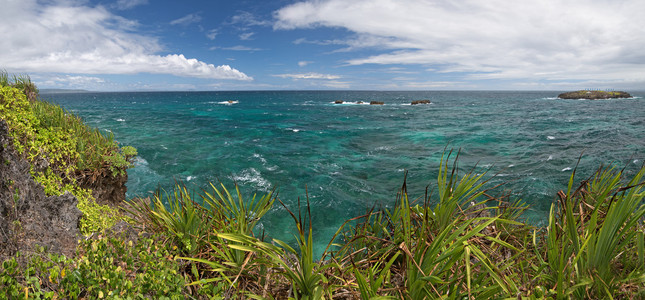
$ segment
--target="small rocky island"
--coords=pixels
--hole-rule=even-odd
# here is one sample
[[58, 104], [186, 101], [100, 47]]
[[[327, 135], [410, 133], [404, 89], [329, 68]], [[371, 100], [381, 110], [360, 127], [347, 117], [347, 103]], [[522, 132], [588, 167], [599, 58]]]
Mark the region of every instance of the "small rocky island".
[[570, 92], [563, 93], [558, 95], [558, 98], [563, 99], [585, 99], [596, 100], [600, 99], [623, 98], [630, 98], [632, 97], [629, 93], [621, 91], [598, 91], [582, 90]]
[[426, 104], [430, 104], [433, 103], [429, 100], [414, 100], [416, 101], [412, 101], [411, 104], [412, 105]]

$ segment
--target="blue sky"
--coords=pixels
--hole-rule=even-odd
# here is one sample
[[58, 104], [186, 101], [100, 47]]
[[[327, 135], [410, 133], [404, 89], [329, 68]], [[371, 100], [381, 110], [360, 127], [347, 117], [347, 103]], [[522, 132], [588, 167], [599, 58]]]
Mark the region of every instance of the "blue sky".
[[407, 90], [560, 90], [590, 88], [645, 90], [645, 0], [543, 0], [521, 1], [495, 0], [351, 0], [269, 1], [71, 0], [0, 0], [0, 68], [9, 72], [30, 75], [40, 88], [67, 88], [100, 91], [195, 90], [308, 90], [312, 89]]

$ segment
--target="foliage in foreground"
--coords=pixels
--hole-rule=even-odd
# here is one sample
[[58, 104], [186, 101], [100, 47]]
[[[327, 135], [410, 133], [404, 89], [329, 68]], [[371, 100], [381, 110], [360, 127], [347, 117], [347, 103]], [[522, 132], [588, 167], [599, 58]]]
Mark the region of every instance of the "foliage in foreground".
[[0, 72], [0, 118], [7, 121], [15, 150], [30, 162], [31, 166], [30, 172], [34, 179], [44, 185], [46, 195], [62, 195], [66, 191], [72, 192], [79, 202], [78, 207], [84, 215], [80, 228], [84, 234], [102, 230], [113, 225], [121, 218], [117, 211], [107, 206], [97, 204], [91, 190], [81, 187], [77, 179], [86, 176], [122, 176], [131, 165], [130, 161], [136, 154], [136, 149], [128, 146], [120, 148], [115, 141], [112, 134], [105, 135], [85, 125], [81, 119], [56, 105], [36, 99], [37, 88], [27, 77], [14, 77], [12, 82], [6, 72]]
[[71, 259], [53, 254], [41, 253], [28, 258], [29, 262], [26, 269], [20, 269], [17, 260], [22, 259], [19, 254], [12, 259], [3, 262], [0, 274], [0, 293], [14, 299], [22, 298], [43, 299], [145, 299], [158, 298], [183, 299], [185, 281], [179, 272], [178, 263], [163, 245], [156, 238], [142, 238], [135, 242], [113, 237], [102, 237], [95, 240], [85, 240], [80, 242], [76, 259]]
[[[339, 230], [320, 260], [313, 257], [311, 218], [308, 209], [287, 210], [294, 220], [296, 237], [295, 247], [282, 241], [265, 241], [262, 236], [256, 237], [252, 229], [271, 208], [277, 197], [273, 192], [261, 197], [244, 198], [237, 187], [231, 194], [222, 184], [200, 194], [201, 205], [184, 186], [169, 193], [156, 195], [152, 200], [141, 199], [130, 202], [128, 208], [143, 230], [157, 233], [157, 240], [142, 239], [131, 249], [122, 238], [81, 242], [78, 258], [72, 259], [51, 258], [34, 262], [28, 272], [17, 273], [11, 262], [4, 264], [0, 274], [3, 290], [19, 295], [43, 293], [74, 298], [84, 296], [155, 297], [163, 295], [187, 298], [296, 299], [523, 299], [640, 299], [645, 297], [645, 286], [643, 217], [645, 213], [643, 183], [644, 167], [631, 179], [624, 179], [622, 171], [603, 167], [574, 189], [574, 172], [565, 191], [559, 192], [559, 199], [552, 207], [547, 228], [533, 228], [517, 219], [527, 207], [520, 200], [510, 201], [509, 197], [492, 198], [482, 185], [481, 176], [470, 172], [459, 177], [455, 158], [453, 167], [448, 169], [448, 157], [442, 162], [437, 180], [438, 201], [426, 195], [411, 202], [404, 182], [395, 207], [373, 211], [349, 221]], [[83, 275], [66, 283], [71, 273]]]

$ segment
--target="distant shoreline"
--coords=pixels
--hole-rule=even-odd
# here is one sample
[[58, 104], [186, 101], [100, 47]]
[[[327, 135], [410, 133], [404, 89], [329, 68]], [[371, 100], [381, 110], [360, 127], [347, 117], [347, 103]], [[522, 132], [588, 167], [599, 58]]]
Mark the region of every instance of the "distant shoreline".
[[92, 91], [85, 90], [81, 89], [40, 89], [39, 92], [41, 94], [56, 94], [75, 93], [91, 93]]

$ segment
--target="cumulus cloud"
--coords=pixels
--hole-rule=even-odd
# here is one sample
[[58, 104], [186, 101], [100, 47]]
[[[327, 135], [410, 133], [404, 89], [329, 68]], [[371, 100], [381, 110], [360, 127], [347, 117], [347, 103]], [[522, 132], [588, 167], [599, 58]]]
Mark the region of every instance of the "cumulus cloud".
[[174, 20], [169, 23], [172, 25], [180, 25], [184, 26], [199, 22], [203, 19], [202, 18], [199, 14], [189, 14], [185, 16]]
[[285, 78], [300, 79], [321, 79], [332, 80], [341, 78], [341, 76], [335, 75], [326, 74], [314, 73], [302, 73], [300, 74], [282, 74], [272, 75], [275, 77]]
[[470, 79], [503, 79], [526, 78], [561, 79], [644, 79], [645, 58], [641, 51], [645, 46], [645, 36], [642, 32], [645, 22], [642, 13], [645, 9], [645, 1], [637, 0], [614, 1], [598, 0], [576, 0], [568, 1], [546, 0], [522, 1], [491, 0], [487, 1], [467, 0], [457, 3], [448, 1], [416, 0], [399, 1], [395, 0], [310, 0], [289, 5], [275, 12], [274, 30], [304, 29], [322, 27], [345, 28], [353, 34], [343, 41], [313, 41], [301, 39], [294, 43], [346, 44], [345, 52], [369, 48], [379, 54], [361, 54], [345, 62], [349, 65], [378, 64], [420, 64], [429, 66], [437, 72], [464, 72], [470, 74]]
[[179, 76], [222, 79], [252, 80], [247, 75], [227, 65], [216, 66], [196, 59], [187, 58], [180, 54], [158, 54], [163, 50], [157, 39], [136, 33], [137, 23], [114, 15], [103, 7], [79, 6], [77, 1], [61, 1], [42, 3], [32, 0], [5, 2], [0, 13], [0, 54], [0, 66], [11, 72], [43, 73], [41, 72], [85, 74], [124, 74], [145, 73], [170, 74]]
[[298, 66], [303, 67], [308, 65], [314, 62], [310, 61], [299, 61], [298, 64]]

